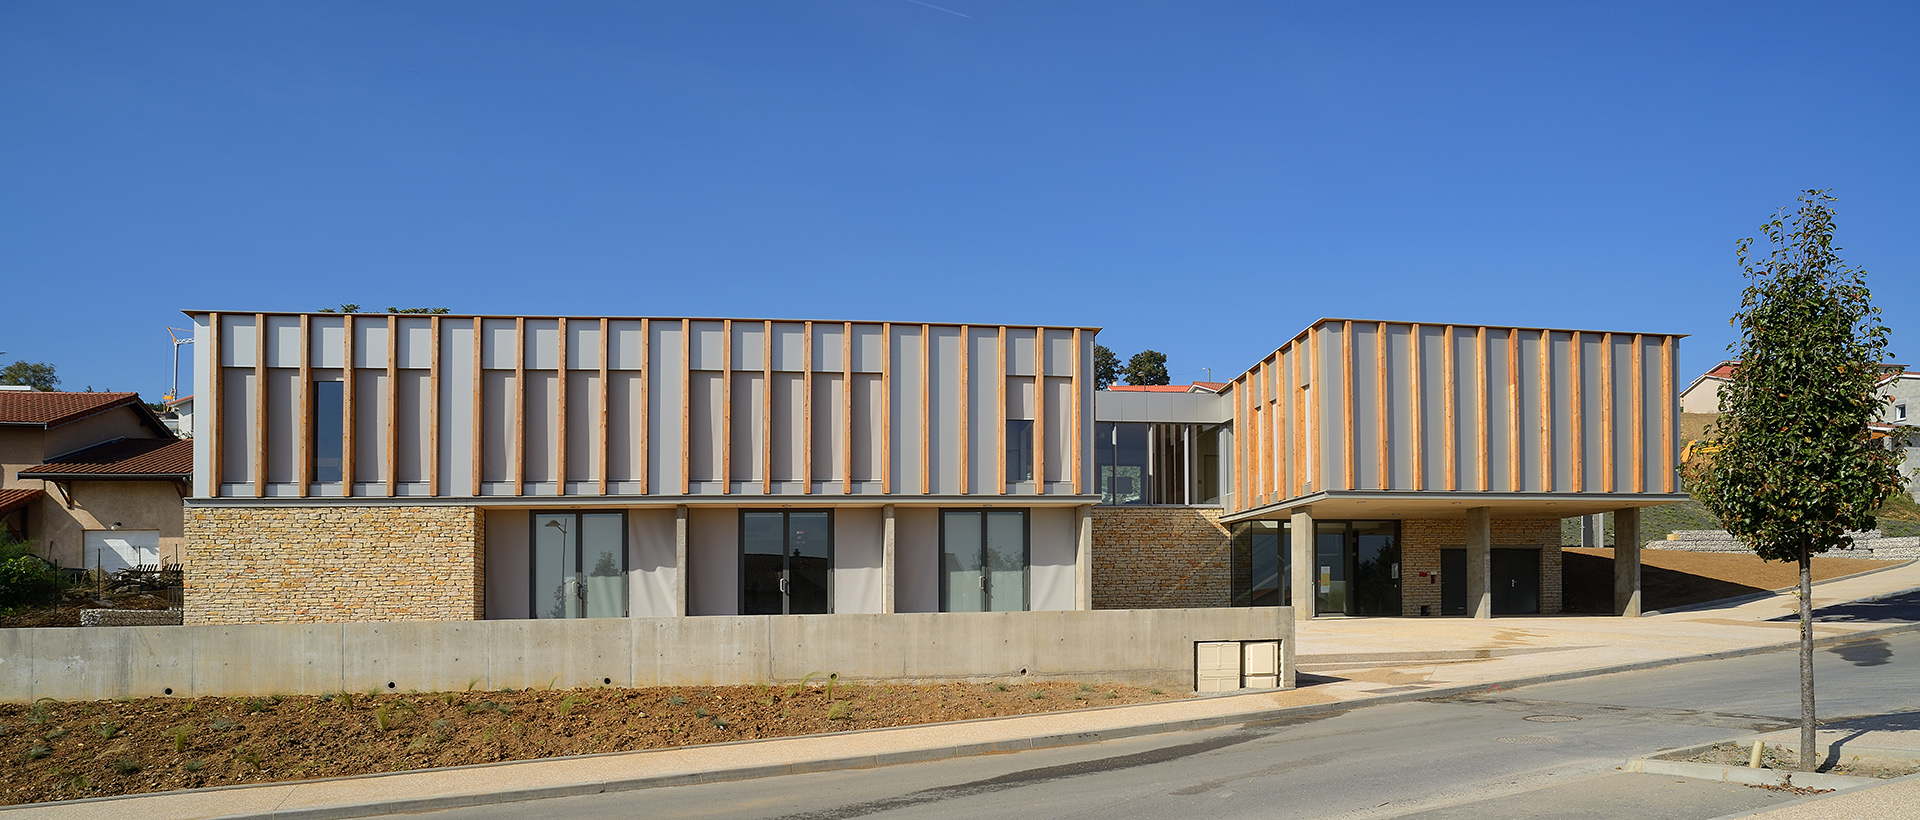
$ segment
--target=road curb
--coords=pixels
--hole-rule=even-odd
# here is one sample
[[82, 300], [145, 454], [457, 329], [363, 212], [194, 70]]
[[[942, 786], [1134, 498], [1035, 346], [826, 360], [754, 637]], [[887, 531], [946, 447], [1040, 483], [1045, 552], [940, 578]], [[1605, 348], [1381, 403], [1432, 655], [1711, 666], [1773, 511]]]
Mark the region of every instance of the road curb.
[[[1280, 707], [1103, 729], [789, 763], [561, 784], [476, 794], [460, 794], [222, 815], [210, 820], [335, 820], [519, 802], [549, 798], [756, 779], [795, 774], [860, 769], [998, 753], [1081, 745], [1111, 740], [1350, 711], [1370, 707], [1480, 693], [1706, 661], [1770, 653], [1798, 648], [1798, 639], [1737, 649], [1528, 676], [1512, 679], [1369, 696], [1351, 700]], [[1920, 623], [1895, 625], [1814, 639], [1817, 647], [1920, 630]], [[0, 807], [0, 816], [63, 805], [99, 804], [153, 798], [155, 793]], [[412, 770], [335, 779], [357, 780], [436, 771]], [[500, 767], [529, 760], [473, 766], [445, 767], [437, 771]], [[287, 783], [227, 787], [231, 788], [285, 787], [302, 781]], [[889, 727], [848, 733], [883, 732], [915, 727]], [[597, 755], [658, 753], [662, 749]], [[568, 758], [545, 758], [542, 763]], [[987, 720], [1012, 720], [1023, 716]]]

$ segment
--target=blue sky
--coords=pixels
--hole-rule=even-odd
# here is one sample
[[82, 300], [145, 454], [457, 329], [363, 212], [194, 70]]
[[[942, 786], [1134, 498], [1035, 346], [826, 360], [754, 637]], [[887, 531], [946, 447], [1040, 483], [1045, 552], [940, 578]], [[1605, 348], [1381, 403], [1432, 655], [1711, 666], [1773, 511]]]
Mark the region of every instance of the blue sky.
[[65, 387], [166, 392], [172, 326], [183, 308], [297, 311], [348, 302], [505, 314], [690, 315], [1098, 325], [1115, 351], [1164, 350], [1177, 380], [1237, 373], [1319, 316], [1689, 333], [1681, 365], [1688, 377], [1721, 358], [1741, 285], [1732, 248], [1804, 187], [1835, 188], [1845, 258], [1867, 270], [1902, 360], [1919, 364], [1920, 64], [1914, 4], [1789, 4], [1045, 3], [978, 0], [724, 3], [10, 2], [0, 3], [0, 352], [57, 365]]

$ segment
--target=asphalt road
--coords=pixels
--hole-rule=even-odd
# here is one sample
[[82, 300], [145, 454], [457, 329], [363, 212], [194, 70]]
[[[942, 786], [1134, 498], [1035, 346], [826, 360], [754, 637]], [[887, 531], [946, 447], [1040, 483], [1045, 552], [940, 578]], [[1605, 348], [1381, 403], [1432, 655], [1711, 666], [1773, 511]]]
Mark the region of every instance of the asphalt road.
[[[1698, 820], [1798, 799], [1782, 792], [1614, 770], [1627, 757], [1794, 725], [1798, 711], [1797, 654], [1781, 652], [1529, 687], [1484, 695], [1367, 708], [1344, 713], [1055, 749], [850, 771], [524, 802], [426, 813], [436, 820], [549, 817], [589, 820], [604, 818], [790, 818], [795, 819], [1012, 817], [1083, 818], [1395, 818], [1495, 820], [1545, 817]], [[1822, 649], [1815, 669], [1823, 719], [1876, 714], [1920, 714], [1920, 632]]]

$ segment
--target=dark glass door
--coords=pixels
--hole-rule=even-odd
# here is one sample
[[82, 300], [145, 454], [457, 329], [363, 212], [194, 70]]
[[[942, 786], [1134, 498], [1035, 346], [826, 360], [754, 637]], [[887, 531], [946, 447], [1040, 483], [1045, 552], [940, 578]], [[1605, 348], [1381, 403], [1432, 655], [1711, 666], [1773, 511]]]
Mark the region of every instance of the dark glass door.
[[1392, 522], [1371, 522], [1359, 521], [1352, 524], [1354, 559], [1352, 615], [1401, 615], [1400, 567], [1401, 559], [1396, 525]]
[[741, 614], [823, 614], [831, 611], [831, 515], [827, 511], [743, 511], [741, 521], [742, 575]]
[[1350, 596], [1348, 564], [1349, 553], [1347, 541], [1348, 535], [1347, 524], [1338, 522], [1321, 522], [1317, 524], [1316, 553], [1316, 565], [1313, 569], [1316, 592], [1316, 614], [1347, 614]]
[[1492, 575], [1492, 615], [1539, 614], [1539, 549], [1492, 549], [1491, 553]]

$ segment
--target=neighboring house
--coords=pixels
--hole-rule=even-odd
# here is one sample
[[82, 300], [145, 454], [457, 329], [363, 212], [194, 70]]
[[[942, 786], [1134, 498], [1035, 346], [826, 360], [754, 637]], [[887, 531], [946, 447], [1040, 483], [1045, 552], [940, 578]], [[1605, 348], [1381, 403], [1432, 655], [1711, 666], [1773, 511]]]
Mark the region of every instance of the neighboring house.
[[176, 399], [170, 399], [165, 402], [166, 411], [159, 416], [163, 422], [176, 434], [190, 439], [192, 432], [193, 396], [189, 395]]
[[1907, 490], [1915, 500], [1920, 501], [1920, 459], [1920, 371], [1902, 370], [1899, 374], [1890, 376], [1883, 384], [1883, 392], [1891, 399], [1883, 416], [1885, 422], [1905, 428], [1897, 446], [1905, 450], [1906, 457], [1901, 470], [1907, 477]]
[[1719, 413], [1719, 395], [1724, 386], [1731, 383], [1733, 370], [1737, 362], [1731, 361], [1722, 361], [1706, 372], [1695, 378], [1681, 394], [1680, 403], [1683, 412], [1691, 413], [1714, 414]]
[[1181, 389], [1092, 389], [1094, 328], [741, 319], [412, 316], [195, 312], [195, 392], [209, 407], [195, 418], [195, 486], [187, 508], [188, 623], [922, 612], [1302, 604], [1301, 614], [1551, 613], [1560, 607], [1559, 519], [1678, 502], [1677, 336], [1544, 329], [1321, 320], [1231, 382]]
[[64, 567], [100, 567], [110, 571], [130, 565], [179, 560], [182, 535], [182, 504], [192, 476], [191, 443], [179, 440], [134, 393], [81, 393], [0, 390], [0, 524], [15, 536], [35, 540], [38, 552]]

